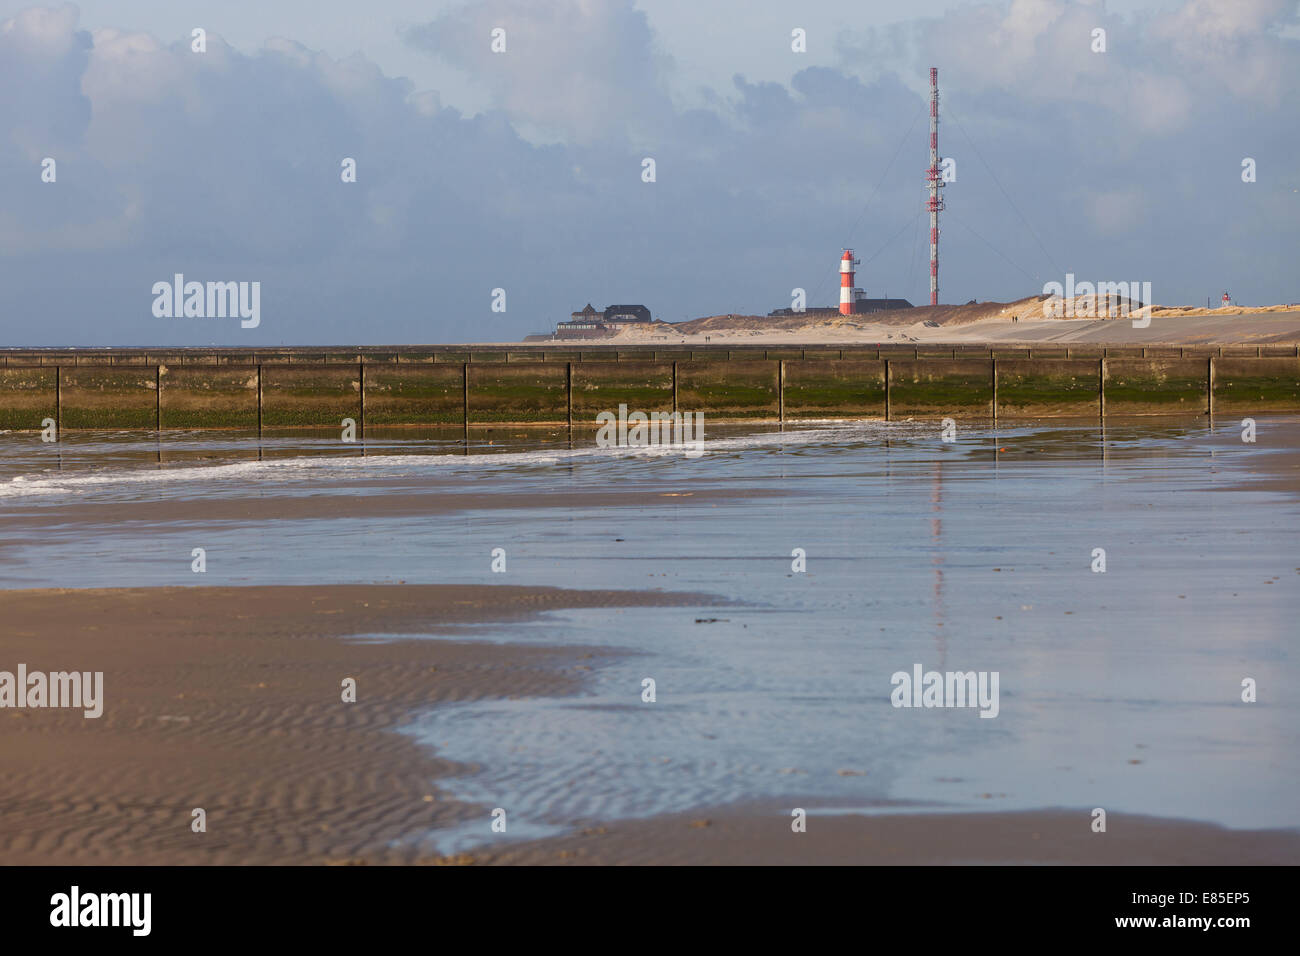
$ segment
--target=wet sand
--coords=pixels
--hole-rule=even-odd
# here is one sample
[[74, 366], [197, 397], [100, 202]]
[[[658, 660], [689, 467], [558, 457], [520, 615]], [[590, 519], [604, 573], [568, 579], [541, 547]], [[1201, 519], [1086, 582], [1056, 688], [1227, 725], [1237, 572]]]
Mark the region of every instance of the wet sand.
[[1183, 865], [1294, 865], [1300, 862], [1300, 833], [1293, 831], [1238, 831], [1201, 823], [1109, 814], [1106, 833], [1092, 833], [1090, 809], [992, 813], [893, 813], [877, 816], [845, 815], [809, 816], [806, 833], [793, 833], [790, 808], [771, 808], [765, 813], [749, 809], [617, 823], [588, 828], [575, 835], [461, 855], [458, 862], [470, 864], [633, 865], [943, 865], [968, 864]]
[[[283, 494], [260, 497], [205, 497], [200, 506], [190, 499], [144, 499], [127, 501], [95, 500], [92, 496], [32, 506], [8, 500], [0, 502], [4, 530], [13, 536], [36, 533], [54, 523], [118, 526], [128, 521], [173, 522], [239, 522], [257, 526], [269, 521], [337, 518], [344, 507], [348, 517], [378, 518], [462, 513], [469, 510], [544, 508], [581, 510], [651, 505], [702, 506], [744, 498], [788, 497], [798, 491], [774, 488], [698, 488], [684, 482], [671, 488], [653, 487], [632, 481], [622, 490], [580, 492], [472, 493], [449, 491], [439, 482], [426, 481], [421, 489], [370, 494], [359, 493], [359, 481], [313, 482], [311, 496]], [[0, 536], [0, 550], [7, 540]], [[371, 482], [370, 489], [384, 487]]]
[[[704, 596], [622, 591], [569, 591], [542, 587], [372, 586], [0, 591], [0, 669], [104, 671], [103, 717], [86, 720], [79, 709], [0, 709], [0, 864], [112, 864], [413, 862], [425, 853], [416, 845], [390, 845], [475, 818], [487, 821], [487, 809], [446, 800], [432, 782], [456, 768], [396, 731], [418, 709], [433, 703], [572, 692], [600, 657], [590, 651], [421, 639], [369, 643], [342, 639], [353, 634], [454, 633], [485, 622], [523, 621], [552, 609], [708, 603]], [[207, 832], [191, 832], [193, 808], [206, 810]], [[356, 680], [357, 702], [342, 703], [341, 681]]]
[[[1300, 832], [1233, 831], [1201, 824], [1111, 815], [1107, 834], [1092, 834], [1089, 810], [983, 814], [892, 814], [880, 816], [811, 816], [807, 833], [791, 833], [789, 808], [745, 808], [596, 826], [552, 839], [492, 846], [446, 859], [419, 843], [431, 830], [479, 824], [490, 834], [490, 809], [446, 799], [435, 787], [437, 777], [463, 771], [397, 731], [417, 709], [442, 702], [572, 693], [603, 656], [590, 650], [400, 638], [379, 642], [348, 640], [349, 634], [451, 634], [485, 622], [521, 621], [555, 608], [706, 604], [701, 595], [508, 587], [355, 586], [0, 591], [0, 668], [103, 670], [106, 704], [101, 719], [84, 719], [79, 710], [0, 710], [0, 864], [776, 863], [1300, 863]], [[342, 678], [357, 680], [357, 703], [340, 701]], [[207, 832], [191, 831], [192, 809], [206, 810]]]

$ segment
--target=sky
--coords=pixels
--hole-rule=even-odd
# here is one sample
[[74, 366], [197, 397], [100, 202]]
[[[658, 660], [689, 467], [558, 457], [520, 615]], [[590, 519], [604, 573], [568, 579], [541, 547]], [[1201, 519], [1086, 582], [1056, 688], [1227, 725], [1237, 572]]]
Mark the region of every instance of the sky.
[[[508, 341], [549, 329], [585, 304], [644, 303], [663, 321], [787, 308], [800, 288], [811, 306], [836, 304], [838, 259], [847, 246], [862, 260], [856, 283], [871, 296], [928, 301], [925, 194], [928, 68], [940, 69], [940, 153], [955, 163], [941, 218], [940, 302], [1010, 301], [1066, 280], [1150, 282], [1158, 304], [1197, 304], [1228, 291], [1243, 305], [1300, 301], [1300, 124], [1296, 123], [1300, 54], [1298, 3], [1285, 0], [1010, 0], [978, 3], [725, 0], [374, 0], [364, 4], [317, 0], [82, 0], [81, 4], [0, 0], [0, 346], [375, 344]], [[259, 319], [159, 315], [155, 283], [259, 282]], [[344, 160], [355, 160], [355, 182], [344, 181]], [[504, 30], [504, 51], [492, 51], [495, 29]]]

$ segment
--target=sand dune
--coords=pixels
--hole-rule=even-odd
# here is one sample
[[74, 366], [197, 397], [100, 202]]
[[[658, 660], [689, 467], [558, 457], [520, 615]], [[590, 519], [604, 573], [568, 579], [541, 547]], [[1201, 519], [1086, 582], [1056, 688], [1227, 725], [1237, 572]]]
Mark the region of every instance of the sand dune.
[[[934, 343], [946, 344], [1075, 342], [1093, 344], [1255, 344], [1300, 342], [1300, 305], [1278, 305], [1253, 308], [1234, 307], [1214, 309], [1152, 305], [1150, 326], [1134, 329], [1130, 315], [1101, 318], [1092, 296], [1080, 296], [1062, 304], [1061, 314], [1078, 317], [1054, 318], [1045, 315], [1046, 297], [1034, 296], [1007, 303], [993, 302], [920, 307], [861, 315], [716, 315], [679, 323], [657, 323], [644, 328], [628, 327], [611, 336], [594, 341], [604, 344], [659, 345], [663, 347], [734, 344], [775, 345], [864, 345]], [[1114, 310], [1131, 305], [1126, 301], [1114, 304]]]

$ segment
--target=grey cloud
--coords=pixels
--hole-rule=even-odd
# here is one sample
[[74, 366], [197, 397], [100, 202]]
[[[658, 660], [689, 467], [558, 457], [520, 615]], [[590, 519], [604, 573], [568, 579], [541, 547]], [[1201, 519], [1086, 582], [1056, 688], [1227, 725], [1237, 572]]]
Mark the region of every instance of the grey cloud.
[[[697, 109], [675, 109], [662, 89], [668, 63], [643, 15], [626, 3], [560, 5], [565, 22], [514, 2], [451, 12], [413, 35], [492, 88], [493, 110], [467, 117], [360, 56], [334, 59], [282, 38], [241, 53], [210, 32], [207, 55], [139, 33], [80, 30], [70, 7], [24, 13], [0, 29], [0, 75], [15, 92], [1, 103], [0, 324], [12, 344], [500, 341], [541, 330], [583, 302], [644, 301], [665, 319], [788, 306], [791, 287], [807, 287], [812, 305], [832, 302], [839, 246], [852, 243], [867, 262], [858, 280], [872, 292], [919, 299], [923, 293], [924, 70], [938, 49], [945, 97], [941, 150], [960, 162], [943, 225], [943, 300], [1017, 298], [1066, 268], [1091, 278], [1150, 279], [1163, 301], [1195, 300], [1222, 284], [1246, 301], [1295, 299], [1289, 266], [1296, 247], [1296, 131], [1284, 105], [1197, 74], [1194, 52], [1212, 39], [1216, 7], [1194, 2], [1161, 19], [1118, 20], [1114, 67], [1134, 82], [1122, 97], [1082, 66], [1062, 78], [1044, 74], [1064, 33], [1087, 23], [1068, 12], [1038, 22], [1028, 13], [1052, 3], [959, 10], [948, 24], [915, 24], [843, 40], [841, 68], [805, 68], [787, 86], [737, 79]], [[178, 270], [196, 278], [263, 281], [263, 323], [257, 330], [151, 317], [149, 287]], [[1276, 35], [1284, 15], [1261, 3], [1220, 51], [1226, 65], [1254, 52], [1266, 61], [1262, 74], [1294, 95], [1298, 43]], [[511, 66], [487, 61], [489, 23], [508, 27]], [[38, 162], [48, 149], [58, 154], [59, 184], [40, 184]], [[1162, 99], [1175, 124], [1151, 122], [1142, 97]], [[1260, 161], [1260, 182], [1241, 184], [1238, 165], [1247, 154]], [[349, 155], [359, 162], [358, 184], [339, 183], [339, 161]], [[1007, 63], [980, 66], [981, 48], [1009, 50]], [[507, 288], [509, 312], [490, 313], [490, 290]], [[640, 182], [641, 158], [657, 159], [658, 182]], [[464, 37], [479, 51], [456, 53]], [[1007, 205], [1004, 188], [1031, 226]]]

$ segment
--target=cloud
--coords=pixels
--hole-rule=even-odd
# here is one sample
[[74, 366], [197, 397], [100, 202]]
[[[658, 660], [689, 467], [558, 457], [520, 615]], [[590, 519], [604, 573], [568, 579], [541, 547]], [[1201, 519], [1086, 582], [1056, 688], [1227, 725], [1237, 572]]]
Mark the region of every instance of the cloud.
[[0, 89], [7, 91], [0, 98], [0, 162], [40, 160], [52, 148], [76, 142], [90, 118], [90, 101], [79, 89], [79, 79], [91, 51], [91, 35], [76, 29], [78, 10], [69, 3], [56, 9], [31, 8], [0, 24]]
[[[1224, 86], [1233, 97], [1275, 108], [1296, 79], [1296, 43], [1281, 36], [1282, 29], [1297, 22], [1294, 4], [1279, 0], [1189, 0], [1173, 10], [1127, 19], [1107, 10], [1103, 3], [1068, 3], [1063, 0], [1014, 0], [956, 8], [942, 17], [908, 22], [885, 30], [873, 30], [841, 41], [847, 66], [859, 71], [916, 62], [922, 51], [931, 63], [942, 64], [949, 85], [969, 96], [1011, 93], [1027, 103], [1088, 110], [1095, 108], [1120, 118], [1137, 132], [1171, 132], [1185, 130], [1197, 117], [1196, 102], [1220, 97]], [[1106, 52], [1093, 52], [1095, 29], [1105, 30]]]
[[[527, 0], [501, 0], [491, 3], [469, 3], [407, 33], [408, 41], [471, 75], [491, 92], [493, 105], [511, 119], [545, 135], [583, 144], [623, 137], [642, 144], [653, 143], [672, 119], [672, 107], [661, 78], [670, 61], [656, 50], [654, 36], [644, 12], [636, 9], [632, 0], [555, 0], [544, 4]], [[504, 30], [505, 52], [493, 52], [491, 40], [495, 29]]]
[[[810, 305], [833, 303], [840, 246], [853, 245], [864, 263], [858, 282], [870, 292], [921, 299], [924, 293], [925, 67], [938, 62], [944, 91], [940, 150], [959, 164], [942, 223], [942, 300], [1019, 298], [1066, 270], [1093, 278], [1151, 279], [1161, 300], [1200, 299], [1207, 276], [1243, 297], [1295, 301], [1289, 268], [1300, 235], [1294, 210], [1296, 131], [1285, 106], [1296, 94], [1300, 42], [1280, 36], [1290, 14], [1271, 3], [1244, 4], [1240, 20], [1200, 0], [1142, 20], [1048, 0], [958, 8], [947, 17], [843, 38], [841, 65], [802, 69], [786, 84], [752, 82], [741, 75], [688, 110], [662, 92], [671, 67], [645, 15], [626, 2], [535, 5], [507, 0], [453, 10], [412, 33], [411, 40], [462, 68], [491, 90], [493, 107], [470, 117], [360, 55], [332, 57], [284, 37], [241, 52], [210, 31], [204, 55], [136, 30], [81, 30], [74, 7], [30, 9], [0, 25], [0, 160], [0, 253], [10, 280], [0, 284], [0, 316], [33, 316], [9, 340], [27, 343], [504, 341], [544, 329], [584, 302], [643, 301], [665, 319], [788, 306], [792, 287], [807, 288]], [[178, 271], [198, 279], [262, 281], [264, 322], [256, 331], [152, 318], [150, 286]], [[1110, 51], [1093, 55], [1087, 45], [1093, 23], [1107, 25]], [[1240, 183], [1240, 158], [1259, 160], [1259, 182]], [[507, 28], [507, 54], [489, 52], [490, 29]], [[39, 181], [43, 156], [58, 159], [57, 184]], [[507, 288], [508, 313], [490, 312], [491, 289]], [[343, 158], [357, 160], [357, 183], [340, 182]], [[656, 158], [657, 182], [641, 181], [643, 157]], [[1236, 69], [1235, 86], [1214, 71]]]
[[1283, 28], [1298, 24], [1296, 5], [1286, 0], [1189, 0], [1183, 6], [1151, 23], [1152, 40], [1163, 45], [1166, 62], [1191, 69], [1189, 74], [1202, 90], [1210, 91], [1219, 86], [1226, 87], [1235, 98], [1252, 101], [1266, 108], [1276, 108], [1286, 95], [1289, 80], [1295, 80], [1295, 42], [1279, 36]]

